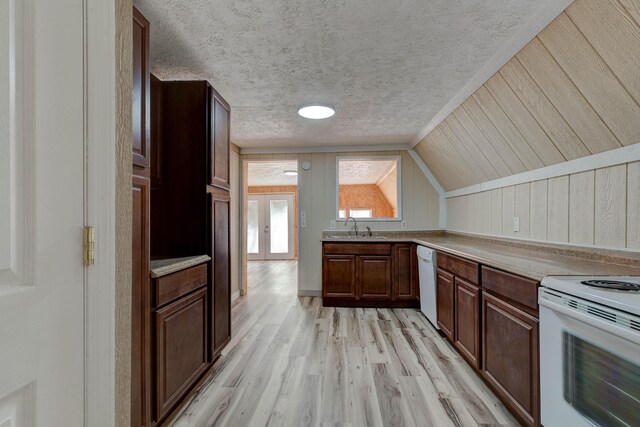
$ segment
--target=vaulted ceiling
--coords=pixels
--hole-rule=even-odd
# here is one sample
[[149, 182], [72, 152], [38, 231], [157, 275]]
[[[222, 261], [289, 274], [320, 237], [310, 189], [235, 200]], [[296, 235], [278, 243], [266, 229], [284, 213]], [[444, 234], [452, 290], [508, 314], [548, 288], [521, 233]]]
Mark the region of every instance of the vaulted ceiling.
[[[262, 147], [340, 144], [407, 144], [461, 88], [543, 8], [556, 0], [342, 0], [338, 1], [246, 0], [136, 0], [136, 4], [151, 22], [152, 71], [163, 79], [203, 78], [209, 80], [232, 105], [232, 141], [243, 147]], [[334, 104], [338, 113], [330, 120], [314, 122], [297, 117], [296, 111], [300, 104], [314, 101]]]
[[577, 0], [420, 142], [415, 148], [447, 191], [575, 159], [640, 142], [640, 0]]

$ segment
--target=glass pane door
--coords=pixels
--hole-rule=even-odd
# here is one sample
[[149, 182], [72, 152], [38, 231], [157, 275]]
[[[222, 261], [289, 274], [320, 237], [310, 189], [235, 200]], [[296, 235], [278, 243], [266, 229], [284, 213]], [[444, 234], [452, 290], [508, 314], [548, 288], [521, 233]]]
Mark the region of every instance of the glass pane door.
[[289, 201], [286, 199], [272, 200], [270, 202], [269, 210], [270, 222], [269, 226], [270, 230], [270, 252], [274, 254], [285, 254], [289, 252]]
[[260, 228], [259, 211], [259, 201], [254, 199], [248, 201], [247, 212], [247, 250], [248, 254], [255, 254], [259, 253], [259, 232]]

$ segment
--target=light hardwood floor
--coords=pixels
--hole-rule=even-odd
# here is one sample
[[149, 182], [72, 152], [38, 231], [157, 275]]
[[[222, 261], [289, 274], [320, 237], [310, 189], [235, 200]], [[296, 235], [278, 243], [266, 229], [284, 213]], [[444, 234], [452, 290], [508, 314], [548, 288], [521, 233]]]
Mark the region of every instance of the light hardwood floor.
[[322, 308], [321, 298], [297, 297], [297, 265], [295, 261], [249, 262], [249, 294], [234, 304], [232, 340], [218, 363], [212, 378], [202, 386], [172, 425], [177, 427], [190, 426], [334, 426], [468, 426], [519, 425], [471, 369], [439, 335], [418, 311], [409, 309], [370, 309]]

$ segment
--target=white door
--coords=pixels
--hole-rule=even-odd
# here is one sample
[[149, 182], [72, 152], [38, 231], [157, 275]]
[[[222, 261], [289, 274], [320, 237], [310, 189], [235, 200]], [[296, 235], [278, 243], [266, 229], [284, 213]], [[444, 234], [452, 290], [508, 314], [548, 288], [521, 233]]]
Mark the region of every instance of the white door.
[[84, 129], [83, 80], [83, 0], [0, 0], [0, 426], [80, 426], [84, 424], [84, 272], [82, 261]]
[[247, 231], [248, 255], [248, 260], [286, 260], [295, 258], [294, 196], [290, 194], [283, 194], [279, 195], [252, 195], [248, 197]]

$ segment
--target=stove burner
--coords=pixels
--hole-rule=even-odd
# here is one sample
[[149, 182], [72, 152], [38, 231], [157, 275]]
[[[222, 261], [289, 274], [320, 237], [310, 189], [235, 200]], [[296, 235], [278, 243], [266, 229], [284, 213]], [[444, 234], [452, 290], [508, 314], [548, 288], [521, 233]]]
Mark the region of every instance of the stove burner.
[[593, 287], [605, 289], [625, 291], [640, 291], [640, 284], [631, 282], [627, 282], [611, 280], [587, 280], [581, 282], [582, 284]]

